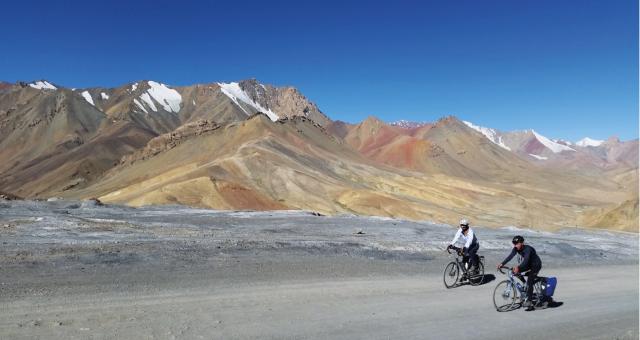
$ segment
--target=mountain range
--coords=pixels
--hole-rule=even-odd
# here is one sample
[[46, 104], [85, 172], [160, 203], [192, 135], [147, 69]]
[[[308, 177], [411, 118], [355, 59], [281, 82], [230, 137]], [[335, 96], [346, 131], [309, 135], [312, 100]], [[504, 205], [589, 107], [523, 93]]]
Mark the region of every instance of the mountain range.
[[152, 204], [181, 204], [219, 209], [305, 209], [327, 214], [351, 213], [454, 223], [463, 215], [477, 224], [490, 226], [509, 225], [542, 229], [576, 226], [638, 231], [638, 140], [621, 141], [614, 137], [602, 142], [587, 138], [575, 143], [550, 139], [532, 130], [504, 132], [484, 127], [449, 116], [434, 122], [384, 122], [372, 116], [356, 124], [331, 119], [294, 87], [274, 87], [251, 79], [238, 82], [201, 84], [175, 87], [149, 80], [134, 82], [115, 88], [68, 89], [46, 80], [12, 83], [0, 82], [0, 192], [27, 198], [63, 197], [73, 199], [98, 198], [103, 201], [137, 206]]

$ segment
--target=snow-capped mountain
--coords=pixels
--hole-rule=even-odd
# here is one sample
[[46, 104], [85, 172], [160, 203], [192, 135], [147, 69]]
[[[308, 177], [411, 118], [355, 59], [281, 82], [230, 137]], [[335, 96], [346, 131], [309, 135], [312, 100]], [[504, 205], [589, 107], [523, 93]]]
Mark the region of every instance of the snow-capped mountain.
[[[235, 104], [242, 109], [245, 113], [250, 114], [256, 113], [254, 111], [265, 113], [273, 121], [277, 121], [280, 117], [269, 108], [265, 108], [257, 102], [250, 98], [248, 94], [241, 88], [239, 83], [235, 82], [230, 83], [218, 83], [222, 92], [227, 96], [232, 99]], [[259, 97], [264, 97], [264, 93], [266, 89], [264, 86], [261, 86], [262, 89], [256, 92]], [[245, 108], [247, 105], [251, 107], [253, 112], [248, 112]]]
[[535, 131], [531, 129], [531, 133], [535, 136], [536, 140], [544, 145], [547, 149], [551, 150], [551, 152], [556, 153], [560, 153], [564, 151], [571, 151], [575, 152], [575, 149], [572, 148], [568, 146], [558, 143], [546, 137], [539, 134]]
[[493, 143], [507, 150], [512, 151], [526, 157], [530, 157], [537, 160], [547, 160], [551, 154], [558, 154], [564, 152], [575, 152], [575, 150], [569, 146], [550, 139], [538, 133], [534, 130], [517, 131], [509, 132], [502, 132], [495, 129], [476, 125], [467, 121], [463, 122], [472, 129], [477, 131], [483, 135]]
[[38, 80], [40, 81], [35, 81], [31, 83], [29, 83], [29, 86], [33, 88], [40, 89], [49, 90], [53, 90], [57, 89], [57, 87], [45, 80]]
[[526, 159], [546, 166], [578, 168], [582, 167], [607, 169], [621, 164], [632, 165], [638, 157], [628, 151], [638, 141], [621, 142], [615, 138], [608, 141], [595, 140], [590, 138], [585, 138], [575, 143], [575, 144], [562, 139], [552, 139], [540, 134], [533, 129], [521, 131], [502, 132], [495, 129], [479, 126], [469, 122], [465, 122], [466, 125], [482, 134], [493, 143], [513, 152]]
[[279, 87], [262, 84], [255, 79], [249, 79], [238, 82], [224, 83], [218, 83], [222, 92], [246, 112], [252, 114], [259, 112], [266, 114], [273, 121], [284, 118], [292, 118], [298, 116], [304, 116], [323, 126], [329, 124], [331, 120], [313, 103], [308, 100], [298, 89], [289, 86]]
[[79, 187], [101, 175], [125, 155], [143, 147], [154, 137], [175, 131], [183, 126], [194, 126], [197, 132], [200, 126], [213, 126], [243, 121], [260, 112], [274, 119], [304, 116], [321, 125], [330, 121], [319, 109], [295, 88], [264, 85], [253, 79], [229, 83], [214, 83], [177, 87], [151, 80], [141, 80], [113, 88], [99, 87], [71, 89], [43, 79], [30, 82], [0, 83], [0, 187], [28, 196], [38, 193]]
[[604, 143], [604, 140], [598, 140], [592, 139], [588, 137], [586, 137], [575, 143], [575, 145], [583, 147], [597, 147]]
[[[181, 110], [182, 98], [177, 90], [169, 88], [167, 85], [153, 81], [146, 81], [145, 84], [140, 86], [143, 91], [138, 97], [134, 99], [134, 104], [140, 109], [146, 113], [149, 113], [149, 111], [158, 112], [160, 108], [166, 112], [177, 113]], [[134, 92], [138, 89], [140, 83], [134, 83], [131, 87], [131, 91]], [[104, 92], [101, 93], [102, 98], [105, 98]], [[106, 96], [107, 100], [109, 98], [107, 94]]]
[[482, 134], [492, 142], [497, 145], [507, 150], [511, 150], [511, 148], [504, 144], [501, 134], [497, 131], [495, 129], [478, 126], [472, 123], [467, 121], [463, 121], [466, 125]]

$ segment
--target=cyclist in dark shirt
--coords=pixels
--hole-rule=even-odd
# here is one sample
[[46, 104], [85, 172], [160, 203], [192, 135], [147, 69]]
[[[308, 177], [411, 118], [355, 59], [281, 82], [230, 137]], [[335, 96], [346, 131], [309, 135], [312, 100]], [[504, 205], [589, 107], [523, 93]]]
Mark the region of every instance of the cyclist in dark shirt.
[[533, 310], [531, 303], [533, 292], [533, 284], [542, 267], [542, 262], [536, 251], [533, 247], [524, 244], [524, 238], [521, 236], [515, 236], [512, 241], [514, 246], [511, 252], [502, 262], [497, 265], [498, 268], [502, 267], [512, 259], [517, 254], [521, 257], [521, 261], [518, 266], [512, 268], [515, 274], [527, 272], [527, 310]]

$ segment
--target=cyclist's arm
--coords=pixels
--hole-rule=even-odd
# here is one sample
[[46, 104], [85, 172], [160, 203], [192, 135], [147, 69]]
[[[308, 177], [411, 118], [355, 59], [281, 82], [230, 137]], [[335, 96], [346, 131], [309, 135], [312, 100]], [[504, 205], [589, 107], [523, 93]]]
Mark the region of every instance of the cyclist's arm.
[[509, 255], [501, 262], [502, 266], [503, 266], [507, 263], [516, 255], [516, 251], [515, 247], [514, 247]]
[[461, 235], [461, 233], [460, 229], [458, 229], [452, 241], [451, 240], [451, 244], [452, 246], [456, 244], [458, 240]]

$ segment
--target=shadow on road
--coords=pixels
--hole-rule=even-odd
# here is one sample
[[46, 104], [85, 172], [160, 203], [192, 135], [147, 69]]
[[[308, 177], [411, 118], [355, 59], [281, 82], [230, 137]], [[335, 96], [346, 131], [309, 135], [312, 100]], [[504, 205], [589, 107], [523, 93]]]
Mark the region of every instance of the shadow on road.
[[482, 281], [479, 285], [483, 285], [491, 282], [495, 280], [496, 279], [495, 275], [491, 274], [485, 274]]
[[[495, 280], [497, 278], [492, 274], [485, 274], [483, 277], [482, 281], [477, 284], [477, 286], [483, 285], [491, 282]], [[467, 280], [463, 282], [459, 281], [451, 287], [449, 288], [458, 288], [458, 287], [471, 285], [469, 281]]]
[[508, 304], [501, 306], [500, 306], [495, 309], [499, 312], [508, 312], [516, 310], [522, 307], [522, 304], [520, 303], [515, 303], [513, 304]]
[[[556, 308], [561, 306], [564, 304], [563, 302], [551, 300], [552, 301], [545, 302], [540, 305], [535, 307], [535, 310], [542, 310], [552, 308]], [[508, 312], [516, 310], [524, 307], [522, 303], [518, 301], [518, 303], [511, 304], [507, 304], [503, 306], [497, 307], [497, 311], [500, 312]]]
[[562, 306], [564, 303], [560, 301], [556, 301], [552, 300], [547, 303], [546, 308], [556, 308]]

